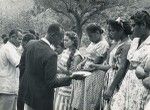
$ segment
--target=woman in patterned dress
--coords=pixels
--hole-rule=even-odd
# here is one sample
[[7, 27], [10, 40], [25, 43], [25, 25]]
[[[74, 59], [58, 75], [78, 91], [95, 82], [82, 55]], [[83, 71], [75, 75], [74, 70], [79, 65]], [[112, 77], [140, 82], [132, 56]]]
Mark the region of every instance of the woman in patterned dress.
[[147, 57], [149, 53], [150, 43], [150, 15], [145, 11], [138, 11], [136, 14], [131, 17], [131, 18], [133, 25], [133, 36], [134, 38], [131, 44], [131, 46], [127, 56], [127, 58], [130, 62], [130, 67], [126, 74], [125, 78], [124, 79], [116, 96], [114, 96], [115, 99], [111, 106], [112, 108], [112, 110], [144, 110], [148, 94], [149, 91], [143, 86], [142, 81], [142, 80], [145, 76], [144, 77], [140, 77], [139, 74], [139, 68], [144, 68], [145, 64], [147, 60]]
[[[78, 43], [78, 39], [77, 34], [71, 31], [72, 32], [68, 31], [70, 32], [65, 32], [64, 43], [65, 48], [66, 48], [62, 53], [59, 59], [58, 65], [59, 77], [64, 77], [68, 75], [72, 75], [71, 74], [75, 69], [77, 65], [80, 61], [81, 60], [81, 56], [78, 50], [77, 51]], [[68, 86], [58, 88], [57, 93], [55, 97], [55, 110], [71, 110], [71, 95], [72, 85]]]
[[[123, 22], [119, 17], [116, 21], [114, 20], [109, 20], [108, 23], [108, 32], [109, 30], [108, 38], [114, 40], [116, 42], [115, 45], [113, 45], [111, 46], [108, 59], [109, 59], [108, 63], [104, 65], [91, 65], [94, 66], [98, 69], [104, 70], [107, 71], [105, 78], [104, 90], [107, 94], [107, 90], [108, 91], [110, 87], [113, 92], [114, 91], [117, 91], [117, 86], [116, 88], [112, 87], [111, 87], [114, 79], [118, 74], [123, 77], [123, 76], [126, 72], [127, 67], [128, 63], [127, 58], [127, 53], [129, 49], [130, 43], [130, 39], [129, 41], [128, 35], [131, 34], [131, 28], [128, 22]], [[104, 106], [101, 110], [105, 109], [106, 110], [110, 110], [110, 106], [112, 99], [112, 98], [107, 101], [104, 101]], [[119, 85], [120, 80], [116, 85], [119, 86]], [[107, 100], [107, 96], [103, 98], [106, 98]], [[115, 89], [113, 90], [112, 90], [112, 88]], [[113, 85], [114, 87], [114, 83]], [[102, 99], [101, 101], [103, 101]]]
[[[104, 109], [107, 110], [112, 110], [111, 105], [115, 99], [114, 98], [115, 94], [116, 95], [122, 80], [123, 80], [124, 77], [128, 68], [129, 63], [127, 59], [127, 55], [130, 45], [130, 41], [128, 35], [132, 34], [131, 33], [131, 28], [128, 22], [126, 21], [122, 21], [119, 17], [116, 21], [114, 20], [109, 20], [108, 22], [109, 28], [108, 28], [109, 33], [109, 37], [117, 41], [117, 43], [112, 51], [111, 50], [110, 56], [110, 60], [109, 64], [113, 66], [107, 71], [107, 72], [106, 76], [108, 80], [106, 87], [106, 90], [104, 94], [104, 99], [108, 101], [107, 102]], [[115, 109], [118, 110], [120, 109]]]
[[86, 77], [84, 81], [85, 84], [84, 89], [83, 98], [84, 96], [83, 106], [82, 110], [95, 110], [100, 108], [101, 107], [101, 103], [99, 103], [101, 99], [100, 100], [102, 93], [102, 88], [103, 88], [105, 72], [101, 70], [97, 70], [93, 68], [90, 68], [89, 65], [94, 63], [97, 64], [102, 64], [106, 56], [106, 53], [109, 47], [109, 45], [105, 39], [102, 35], [103, 31], [100, 26], [99, 26], [95, 24], [90, 24], [86, 29], [88, 37], [91, 42], [91, 44], [87, 47], [86, 52], [85, 60], [79, 64], [78, 68], [82, 67], [82, 70], [87, 71], [92, 73], [91, 75]]

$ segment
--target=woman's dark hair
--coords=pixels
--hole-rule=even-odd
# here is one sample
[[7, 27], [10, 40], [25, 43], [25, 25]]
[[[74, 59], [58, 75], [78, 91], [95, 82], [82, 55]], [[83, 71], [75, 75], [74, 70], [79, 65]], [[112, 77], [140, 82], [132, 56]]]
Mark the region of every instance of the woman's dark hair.
[[89, 33], [89, 32], [92, 33], [96, 33], [98, 30], [101, 35], [104, 31], [102, 30], [100, 26], [94, 23], [91, 24], [89, 24], [86, 28], [86, 32]]
[[36, 35], [36, 34], [35, 30], [31, 29], [29, 29], [29, 33], [34, 34], [32, 35]]
[[131, 35], [132, 33], [131, 27], [129, 22], [120, 20], [121, 21], [112, 20], [108, 20], [107, 23], [109, 25], [113, 28], [118, 31], [123, 30], [126, 35]]
[[13, 35], [18, 35], [18, 31], [19, 32], [23, 33], [22, 32], [20, 29], [14, 29], [10, 31], [9, 35], [10, 39]]
[[67, 69], [69, 70], [71, 66], [71, 62], [73, 61], [73, 58], [77, 48], [78, 48], [78, 37], [76, 33], [72, 31], [69, 31], [64, 33], [66, 34], [64, 35], [68, 36], [71, 41], [73, 41], [73, 47], [70, 49], [72, 49], [67, 62]]
[[22, 40], [24, 43], [24, 41], [29, 42], [30, 40], [34, 40], [35, 38], [36, 37], [32, 34], [29, 34], [29, 33], [25, 35]]
[[9, 39], [9, 38], [6, 34], [2, 34], [1, 38], [3, 39], [3, 43], [6, 44]]
[[3, 39], [8, 36], [6, 34], [2, 34], [1, 38]]
[[144, 22], [146, 23], [147, 28], [149, 28], [150, 30], [150, 16], [148, 12], [146, 11], [137, 11], [132, 17], [131, 15], [131, 20], [134, 20], [135, 23], [140, 25], [141, 24]]
[[9, 38], [7, 37], [5, 37], [3, 41], [4, 45], [5, 44], [8, 42]]

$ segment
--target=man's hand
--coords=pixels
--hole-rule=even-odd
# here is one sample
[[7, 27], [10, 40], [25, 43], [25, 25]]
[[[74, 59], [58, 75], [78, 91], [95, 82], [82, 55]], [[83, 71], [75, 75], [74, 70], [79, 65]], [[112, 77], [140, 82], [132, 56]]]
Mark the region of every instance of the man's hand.
[[85, 78], [85, 76], [83, 75], [78, 74], [74, 74], [70, 76], [72, 78], [70, 79], [80, 80], [84, 80]]

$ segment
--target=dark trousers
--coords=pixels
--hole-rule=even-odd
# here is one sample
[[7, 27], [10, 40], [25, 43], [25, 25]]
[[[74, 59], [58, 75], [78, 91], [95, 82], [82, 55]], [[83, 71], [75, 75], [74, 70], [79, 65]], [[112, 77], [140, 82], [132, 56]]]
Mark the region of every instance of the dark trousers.
[[[17, 110], [24, 110], [24, 100], [23, 99], [25, 99], [23, 98], [23, 90], [21, 86], [21, 84], [20, 84], [21, 80], [19, 80], [19, 91], [18, 91], [18, 99], [17, 99]], [[20, 78], [21, 79], [21, 78]]]

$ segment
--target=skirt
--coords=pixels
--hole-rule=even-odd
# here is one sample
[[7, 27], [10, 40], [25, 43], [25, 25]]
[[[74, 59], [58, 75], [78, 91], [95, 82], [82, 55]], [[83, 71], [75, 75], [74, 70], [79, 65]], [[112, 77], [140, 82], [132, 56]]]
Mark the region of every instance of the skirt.
[[143, 85], [141, 80], [136, 77], [135, 70], [128, 70], [124, 79], [121, 86], [120, 87], [119, 91], [113, 96], [113, 99], [111, 103], [111, 110], [144, 110], [145, 104], [147, 103], [147, 99], [149, 92]]
[[71, 110], [71, 94], [72, 86], [63, 86], [65, 87], [61, 87], [57, 89], [57, 94], [55, 94], [55, 97], [54, 110]]
[[89, 76], [85, 78], [85, 82], [84, 95], [84, 106], [83, 110], [100, 110], [102, 106], [101, 100], [102, 98], [102, 93], [104, 85], [104, 82], [105, 72], [100, 70], [95, 70], [97, 71], [91, 72], [93, 73]]
[[84, 95], [84, 86], [85, 88], [84, 80], [73, 80], [72, 83], [73, 86], [71, 98], [71, 105], [74, 110], [74, 108], [78, 110], [83, 110]]

